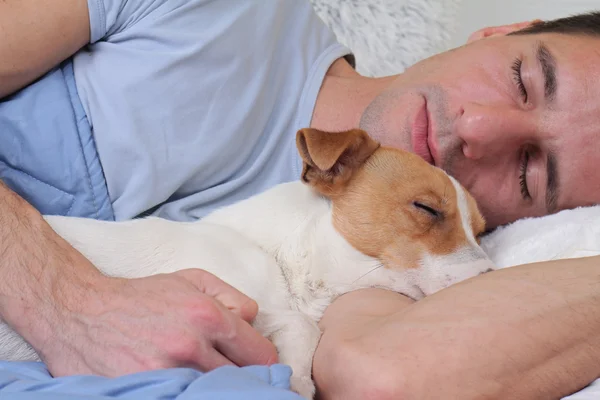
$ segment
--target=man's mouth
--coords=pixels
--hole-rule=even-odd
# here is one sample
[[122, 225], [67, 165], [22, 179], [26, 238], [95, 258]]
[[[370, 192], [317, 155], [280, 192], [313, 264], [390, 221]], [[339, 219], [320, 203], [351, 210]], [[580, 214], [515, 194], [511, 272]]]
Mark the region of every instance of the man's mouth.
[[412, 125], [411, 136], [413, 152], [418, 155], [430, 164], [436, 165], [435, 158], [433, 154], [435, 150], [435, 146], [431, 132], [430, 118], [427, 106], [427, 101], [423, 97], [423, 103], [416, 115]]

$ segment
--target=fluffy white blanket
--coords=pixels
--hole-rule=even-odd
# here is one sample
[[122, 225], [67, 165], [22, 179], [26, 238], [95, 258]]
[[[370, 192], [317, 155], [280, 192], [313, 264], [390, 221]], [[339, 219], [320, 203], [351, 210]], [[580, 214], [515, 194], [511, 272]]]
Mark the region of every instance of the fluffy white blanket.
[[563, 211], [546, 217], [524, 219], [497, 229], [482, 240], [482, 245], [485, 250], [499, 267], [508, 267], [531, 262], [600, 255], [600, 206], [595, 206]]
[[[398, 73], [415, 62], [447, 48], [449, 38], [455, 28], [454, 18], [462, 0], [311, 0], [318, 14], [336, 34], [341, 42], [353, 50], [357, 58], [357, 68], [360, 73], [370, 76], [380, 76]], [[483, 240], [483, 247], [499, 267], [508, 267], [526, 263], [564, 258], [600, 255], [600, 206], [565, 211], [548, 217], [521, 220], [495, 231]], [[572, 396], [567, 400], [600, 400], [600, 379], [595, 384]]]

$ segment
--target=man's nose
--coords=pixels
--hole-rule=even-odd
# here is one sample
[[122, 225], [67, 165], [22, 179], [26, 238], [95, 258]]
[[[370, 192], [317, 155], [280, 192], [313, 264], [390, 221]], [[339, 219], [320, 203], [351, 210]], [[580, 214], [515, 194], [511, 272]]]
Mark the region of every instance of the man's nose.
[[462, 149], [465, 157], [470, 159], [477, 160], [485, 156], [496, 155], [498, 151], [505, 149], [509, 146], [514, 146], [527, 141], [535, 132], [531, 117], [526, 115], [524, 111], [509, 107], [484, 105], [474, 103], [464, 104], [455, 129], [455, 135], [463, 141]]

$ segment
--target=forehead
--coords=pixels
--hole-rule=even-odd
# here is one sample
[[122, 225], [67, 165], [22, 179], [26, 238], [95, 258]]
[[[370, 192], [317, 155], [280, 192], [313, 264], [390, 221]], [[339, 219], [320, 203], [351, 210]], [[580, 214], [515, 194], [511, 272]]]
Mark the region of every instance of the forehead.
[[555, 58], [556, 64], [557, 95], [552, 105], [544, 109], [540, 117], [540, 131], [548, 146], [557, 156], [560, 189], [559, 208], [563, 209], [600, 202], [600, 169], [597, 161], [600, 157], [600, 38], [584, 36], [553, 34], [531, 35], [535, 42], [543, 41]]

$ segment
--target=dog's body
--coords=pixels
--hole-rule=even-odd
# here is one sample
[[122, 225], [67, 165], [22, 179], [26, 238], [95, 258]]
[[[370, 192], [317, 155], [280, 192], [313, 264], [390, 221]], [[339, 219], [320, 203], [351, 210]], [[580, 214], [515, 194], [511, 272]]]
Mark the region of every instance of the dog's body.
[[[200, 268], [212, 273], [255, 300], [260, 311], [253, 325], [276, 345], [281, 361], [293, 368], [292, 388], [306, 397], [313, 397], [314, 387], [311, 377], [312, 357], [321, 334], [317, 324], [326, 308], [336, 297], [349, 291], [367, 287], [383, 287], [417, 299], [460, 281], [489, 270], [492, 265], [477, 245], [475, 236], [482, 231], [481, 218], [468, 194], [458, 183], [441, 172], [434, 172], [442, 180], [444, 196], [455, 196], [455, 200], [442, 199], [440, 203], [455, 203], [452, 230], [442, 230], [431, 239], [437, 218], [417, 206], [414, 211], [413, 236], [402, 233], [393, 216], [388, 217], [381, 230], [375, 226], [379, 213], [368, 216], [370, 210], [358, 210], [364, 202], [378, 201], [369, 195], [349, 201], [343, 199], [358, 195], [351, 188], [351, 181], [359, 181], [358, 185], [371, 185], [368, 176], [360, 184], [361, 178], [343, 179], [343, 188], [337, 193], [335, 177], [351, 168], [347, 163], [335, 173], [331, 172], [333, 167], [320, 169], [313, 165], [319, 151], [299, 136], [299, 147], [306, 161], [302, 182], [282, 184], [262, 194], [217, 211], [200, 221], [189, 223], [174, 222], [154, 217], [124, 222], [105, 222], [79, 218], [45, 217], [51, 227], [107, 275], [132, 278], [192, 268]], [[37, 353], [17, 334], [4, 324], [0, 326], [0, 360], [38, 360]], [[360, 165], [379, 148], [362, 135], [354, 151], [365, 146], [361, 141], [367, 140], [370, 148]], [[395, 157], [413, 157], [383, 148], [383, 165]], [[348, 143], [342, 145], [344, 151], [335, 153], [332, 166], [348, 153]], [[407, 161], [427, 170], [422, 160], [411, 159]], [[329, 171], [325, 180], [311, 174]], [[414, 247], [412, 241], [424, 239], [428, 242]], [[423, 250], [432, 246], [444, 248], [440, 251]], [[354, 211], [343, 211], [349, 205]], [[357, 226], [366, 231], [354, 231]]]

